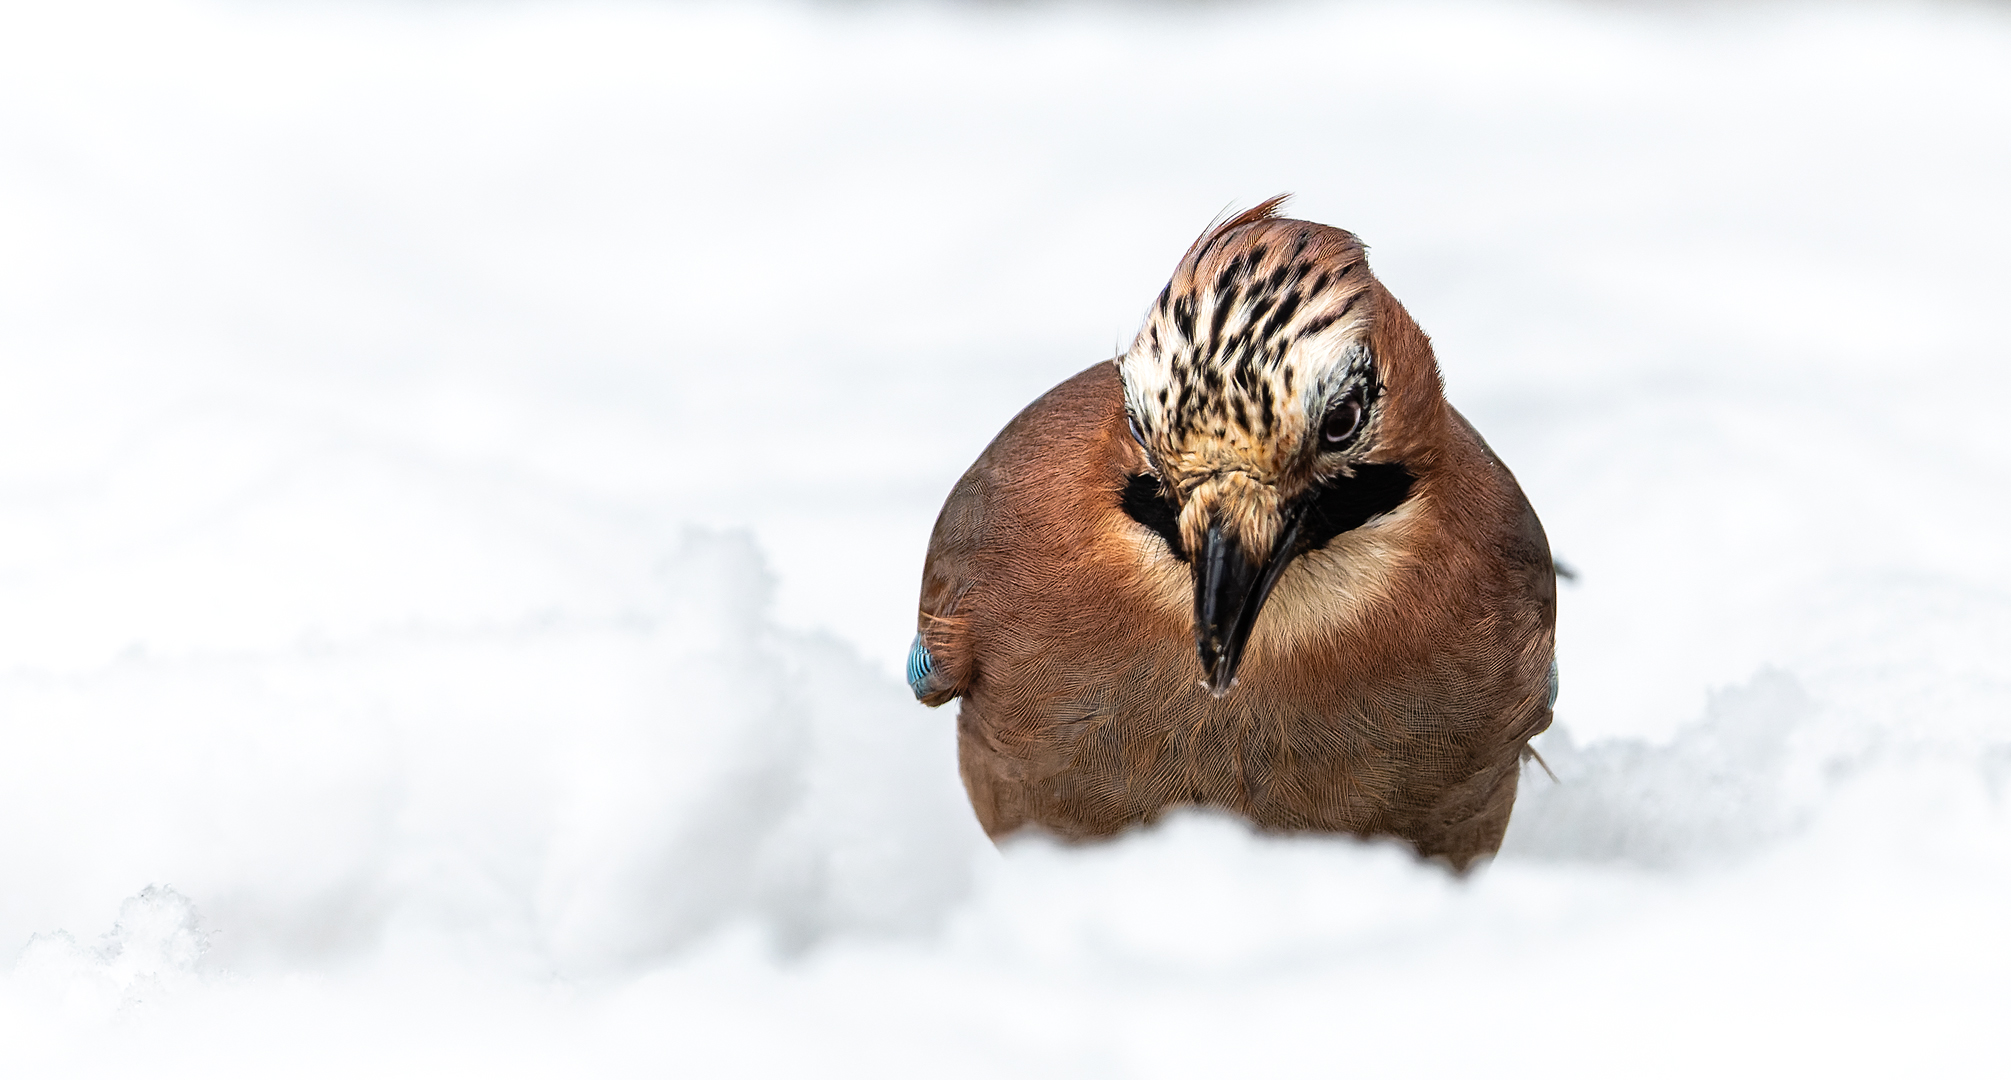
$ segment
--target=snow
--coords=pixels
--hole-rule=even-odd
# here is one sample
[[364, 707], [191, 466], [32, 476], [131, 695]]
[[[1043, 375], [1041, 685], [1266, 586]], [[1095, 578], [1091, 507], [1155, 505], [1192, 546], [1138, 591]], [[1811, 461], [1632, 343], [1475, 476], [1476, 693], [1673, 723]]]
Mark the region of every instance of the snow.
[[[0, 1072], [10, 1075], [1195, 1075], [1285, 1069], [1384, 1075], [2002, 1075], [2011, 902], [2011, 427], [2002, 422], [2011, 288], [2011, 17], [1995, 6], [1454, 4], [1003, 6], [90, 2], [0, 9]], [[1193, 234], [1217, 211], [1289, 189], [1295, 213], [1359, 231], [1379, 273], [1436, 339], [1452, 397], [1516, 471], [1578, 581], [1561, 594], [1559, 713], [1497, 861], [1460, 881], [1381, 844], [1263, 837], [1203, 815], [1095, 849], [985, 842], [954, 778], [953, 713], [917, 707], [899, 681], [927, 529], [953, 479], [1022, 404], [1122, 342]]]

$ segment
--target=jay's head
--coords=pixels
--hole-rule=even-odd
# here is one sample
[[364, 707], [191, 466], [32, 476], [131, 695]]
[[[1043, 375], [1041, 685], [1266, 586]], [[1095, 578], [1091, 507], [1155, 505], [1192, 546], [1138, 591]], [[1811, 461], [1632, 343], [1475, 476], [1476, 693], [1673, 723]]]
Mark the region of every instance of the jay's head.
[[[1194, 574], [1196, 643], [1205, 685], [1217, 698], [1229, 692], [1258, 614], [1277, 577], [1307, 543], [1308, 518], [1317, 515], [1322, 494], [1354, 480], [1364, 466], [1402, 461], [1408, 448], [1406, 424], [1441, 401], [1435, 363], [1421, 335], [1368, 271], [1362, 244], [1348, 231], [1274, 216], [1282, 195], [1209, 230], [1187, 251], [1119, 365], [1131, 430], [1177, 514], [1179, 537]], [[1399, 321], [1410, 334], [1375, 333], [1383, 318]]]

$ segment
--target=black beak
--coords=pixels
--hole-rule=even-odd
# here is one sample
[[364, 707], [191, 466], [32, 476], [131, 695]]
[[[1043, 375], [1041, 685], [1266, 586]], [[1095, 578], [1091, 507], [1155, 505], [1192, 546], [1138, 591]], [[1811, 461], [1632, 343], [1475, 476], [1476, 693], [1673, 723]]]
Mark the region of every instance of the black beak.
[[1216, 525], [1208, 527], [1199, 557], [1193, 561], [1196, 646], [1204, 674], [1202, 683], [1216, 699], [1225, 696], [1234, 685], [1236, 674], [1259, 612], [1281, 573], [1298, 553], [1304, 508], [1291, 512], [1273, 550], [1254, 560], [1246, 556], [1239, 542]]

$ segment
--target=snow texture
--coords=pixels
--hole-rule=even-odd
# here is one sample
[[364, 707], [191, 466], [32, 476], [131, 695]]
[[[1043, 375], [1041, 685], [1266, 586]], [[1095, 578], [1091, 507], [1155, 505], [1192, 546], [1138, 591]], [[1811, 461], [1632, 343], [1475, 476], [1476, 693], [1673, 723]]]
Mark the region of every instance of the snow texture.
[[[2011, 952], [2011, 426], [2002, 421], [2011, 357], [2011, 14], [1999, 5], [845, 5], [81, 3], [0, 6], [0, 951], [0, 1075], [323, 1076], [2005, 1075]], [[939, 500], [993, 432], [1037, 393], [1114, 351], [1207, 219], [1285, 189], [1296, 213], [1359, 231], [1379, 273], [1436, 339], [1452, 398], [1515, 469], [1577, 579], [1560, 597], [1561, 698], [1498, 860], [1460, 881], [1380, 843], [1253, 837], [1233, 821], [1196, 815], [1100, 848], [987, 844], [955, 781], [953, 711], [918, 707], [902, 682], [921, 557]]]

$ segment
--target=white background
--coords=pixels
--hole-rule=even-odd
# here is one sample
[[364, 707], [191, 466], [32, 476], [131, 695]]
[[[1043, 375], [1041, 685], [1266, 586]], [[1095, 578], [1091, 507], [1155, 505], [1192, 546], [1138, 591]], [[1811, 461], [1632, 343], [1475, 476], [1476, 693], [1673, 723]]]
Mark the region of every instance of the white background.
[[[2011, 427], [2003, 419], [2011, 353], [2011, 12], [1999, 5], [1232, 4], [1219, 5], [91, 3], [0, 6], [0, 1071], [10, 1075], [1226, 1075], [2001, 1075], [2011, 937]], [[1379, 845], [1255, 839], [1230, 822], [1191, 818], [1101, 849], [990, 848], [954, 780], [952, 713], [916, 707], [899, 681], [928, 528], [947, 488], [1005, 420], [1045, 388], [1119, 349], [1189, 241], [1217, 212], [1290, 190], [1292, 213], [1358, 231], [1377, 272], [1435, 338], [1451, 396], [1516, 471], [1578, 582], [1561, 595], [1559, 727], [1539, 743], [1561, 782], [1530, 772], [1503, 856], [1461, 882]]]

